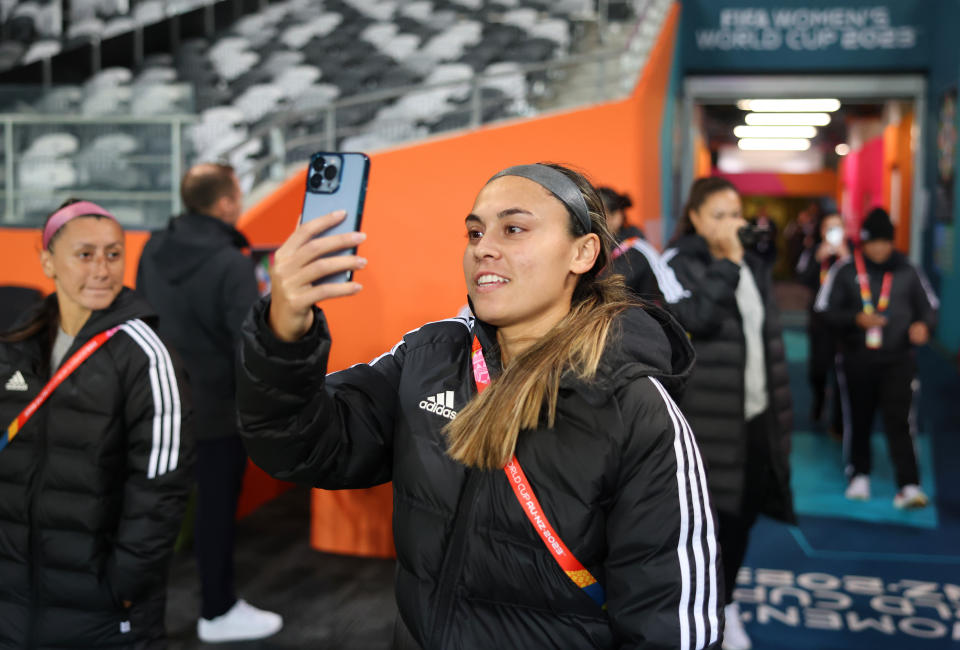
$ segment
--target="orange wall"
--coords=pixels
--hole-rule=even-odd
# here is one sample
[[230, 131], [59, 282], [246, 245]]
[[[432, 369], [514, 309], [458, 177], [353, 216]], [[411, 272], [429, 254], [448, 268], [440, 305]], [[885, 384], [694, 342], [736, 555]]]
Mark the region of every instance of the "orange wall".
[[[333, 335], [330, 371], [368, 360], [391, 348], [403, 333], [432, 320], [453, 316], [467, 300], [460, 260], [465, 246], [463, 221], [483, 183], [498, 170], [519, 163], [549, 161], [571, 164], [586, 172], [596, 184], [610, 185], [635, 197], [633, 216], [660, 215], [659, 148], [662, 113], [667, 91], [679, 9], [675, 4], [636, 88], [629, 98], [584, 109], [484, 128], [461, 135], [440, 138], [371, 155], [371, 173], [362, 228], [369, 235], [359, 252], [370, 260], [368, 267], [355, 275], [365, 289], [355, 297], [323, 304]], [[312, 541], [315, 547], [331, 552], [377, 555], [392, 555], [390, 524], [391, 494], [388, 486], [348, 494], [314, 491]], [[305, 168], [245, 215], [240, 226], [254, 244], [280, 243], [293, 230], [301, 208]]]

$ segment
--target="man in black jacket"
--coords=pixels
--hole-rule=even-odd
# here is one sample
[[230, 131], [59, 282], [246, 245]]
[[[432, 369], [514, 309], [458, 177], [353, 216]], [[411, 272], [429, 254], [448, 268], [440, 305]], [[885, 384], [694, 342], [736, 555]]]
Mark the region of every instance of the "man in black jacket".
[[195, 536], [203, 605], [197, 631], [201, 640], [209, 642], [255, 639], [272, 635], [282, 627], [281, 616], [255, 608], [235, 596], [233, 558], [236, 511], [247, 457], [236, 428], [234, 363], [241, 322], [259, 295], [253, 264], [243, 250], [250, 244], [234, 226], [242, 213], [242, 192], [232, 167], [216, 164], [199, 164], [188, 171], [181, 182], [181, 194], [186, 213], [172, 220], [166, 229], [155, 233], [145, 246], [138, 271], [137, 287], [160, 314], [160, 334], [171, 342], [185, 360], [195, 407], [198, 495]]
[[861, 229], [861, 246], [850, 258], [833, 265], [817, 297], [814, 308], [836, 332], [839, 340], [849, 400], [852, 430], [845, 432], [844, 446], [850, 482], [846, 491], [847, 499], [865, 500], [870, 498], [870, 436], [875, 412], [879, 408], [883, 414], [885, 431], [899, 489], [894, 501], [896, 508], [925, 507], [928, 498], [920, 489], [917, 465], [909, 419], [912, 397], [911, 385], [916, 371], [913, 347], [926, 344], [935, 325], [939, 302], [921, 272], [893, 246], [894, 226], [885, 210], [876, 207], [866, 218]]

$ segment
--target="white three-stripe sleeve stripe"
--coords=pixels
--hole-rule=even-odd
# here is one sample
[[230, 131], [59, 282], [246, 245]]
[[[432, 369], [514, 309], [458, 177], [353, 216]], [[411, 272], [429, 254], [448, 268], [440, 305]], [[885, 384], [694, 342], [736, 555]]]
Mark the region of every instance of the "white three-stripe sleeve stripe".
[[151, 479], [155, 478], [158, 458], [161, 441], [162, 413], [162, 401], [157, 368], [157, 358], [154, 350], [141, 339], [139, 334], [126, 324], [121, 327], [143, 350], [150, 362], [149, 375], [154, 405], [154, 411], [152, 433], [152, 445], [148, 465], [147, 477]]
[[825, 312], [829, 307], [830, 294], [837, 274], [840, 268], [846, 265], [849, 261], [845, 262], [842, 260], [833, 264], [830, 268], [816, 296], [814, 304], [814, 311], [819, 312]]
[[712, 631], [707, 644], [714, 644], [719, 638], [719, 620], [717, 604], [717, 577], [715, 568], [717, 564], [717, 541], [704, 466], [698, 446], [695, 441], [691, 427], [680, 411], [678, 406], [674, 402], [669, 405], [675, 410], [684, 428], [686, 439], [696, 458], [696, 465], [702, 500], [704, 517], [707, 525], [707, 544], [710, 557], [707, 572], [709, 576], [709, 597], [707, 607], [707, 613]]
[[679, 295], [681, 298], [685, 290], [679, 283], [672, 269], [661, 261], [661, 257], [654, 247], [642, 239], [638, 239], [632, 247], [644, 255], [655, 277], [661, 292], [666, 296], [668, 295], [673, 296]]
[[166, 472], [172, 433], [172, 421], [170, 415], [172, 404], [169, 378], [167, 374], [169, 370], [161, 351], [157, 346], [153, 338], [148, 336], [144, 330], [150, 329], [139, 321], [131, 321], [124, 326], [124, 330], [138, 343], [150, 361], [149, 373], [153, 390], [154, 408], [153, 439], [146, 477], [152, 479]]
[[[157, 475], [162, 474], [167, 466], [169, 455], [172, 424], [169, 408], [164, 408], [162, 418], [162, 441], [157, 466]], [[169, 405], [171, 401], [171, 389], [168, 375], [169, 371], [163, 355], [154, 347], [157, 357], [161, 394], [164, 405]], [[153, 345], [146, 332], [149, 328], [134, 321], [130, 325], [147, 341]]]
[[[667, 409], [675, 430], [674, 447], [677, 466], [677, 476], [680, 522], [680, 532], [678, 538], [677, 551], [681, 576], [681, 593], [678, 611], [680, 642], [678, 646], [679, 650], [690, 650], [690, 635], [688, 606], [690, 595], [690, 566], [687, 554], [686, 542], [688, 535], [688, 517], [687, 494], [684, 477], [685, 471], [685, 461], [681, 439], [681, 429], [672, 410]], [[664, 400], [668, 401], [662, 388], [658, 382], [651, 378]]]
[[664, 252], [658, 261], [663, 279], [658, 275], [658, 281], [665, 300], [669, 303], [675, 303], [686, 297], [689, 297], [690, 293], [680, 282], [677, 278], [674, 270], [668, 263], [674, 258], [679, 250], [675, 248], [671, 248]]
[[150, 362], [149, 375], [154, 405], [153, 430], [152, 445], [147, 470], [147, 477], [151, 479], [177, 468], [179, 454], [181, 418], [181, 402], [172, 362], [166, 348], [154, 332], [143, 321], [133, 320], [121, 327], [143, 350]]
[[[716, 571], [717, 551], [714, 526], [702, 461], [688, 424], [677, 406], [661, 384], [655, 378], [649, 378], [663, 398], [675, 430], [674, 446], [678, 467], [678, 487], [680, 503], [681, 529], [678, 544], [678, 555], [682, 579], [679, 612], [681, 640], [679, 648], [703, 648], [717, 640], [719, 636], [719, 619], [717, 609], [717, 582]], [[696, 643], [691, 647], [689, 637], [690, 568], [687, 548], [688, 542], [692, 547], [696, 568], [695, 598], [693, 612]], [[689, 538], [689, 512], [686, 506], [688, 485], [694, 520], [693, 536]], [[709, 558], [705, 558], [702, 540], [702, 526], [705, 521], [707, 529], [707, 547]], [[705, 594], [709, 580], [709, 593]], [[706, 597], [706, 612], [703, 605]]]
[[170, 428], [169, 449], [162, 449], [159, 461], [159, 473], [166, 471], [173, 471], [178, 466], [181, 431], [182, 412], [180, 397], [172, 360], [166, 347], [154, 330], [140, 320], [133, 321], [146, 338], [152, 341], [159, 353], [161, 377], [166, 379], [162, 384], [167, 386], [169, 390], [169, 404], [172, 408], [165, 413], [165, 422], [169, 421]]

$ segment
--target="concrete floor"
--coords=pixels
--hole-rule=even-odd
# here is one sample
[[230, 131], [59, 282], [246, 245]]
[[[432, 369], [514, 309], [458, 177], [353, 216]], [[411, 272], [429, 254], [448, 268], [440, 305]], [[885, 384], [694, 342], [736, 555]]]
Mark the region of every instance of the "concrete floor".
[[172, 568], [168, 597], [167, 625], [170, 650], [184, 650], [201, 648], [283, 650], [303, 649], [388, 650], [392, 642], [392, 629], [397, 610], [394, 595], [394, 561], [340, 556], [315, 551], [309, 545], [309, 493], [307, 489], [295, 488], [260, 508], [240, 522], [236, 555], [238, 594], [253, 605], [283, 614], [285, 622], [284, 629], [272, 638], [256, 642], [206, 645], [196, 638], [196, 623], [199, 610], [199, 590], [192, 548], [177, 554]]

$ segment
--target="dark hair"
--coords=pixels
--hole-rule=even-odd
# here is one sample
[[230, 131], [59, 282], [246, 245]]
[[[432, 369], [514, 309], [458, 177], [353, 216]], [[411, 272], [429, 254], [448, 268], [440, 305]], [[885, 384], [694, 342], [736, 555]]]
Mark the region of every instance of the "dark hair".
[[204, 213], [213, 207], [220, 198], [231, 195], [235, 191], [236, 183], [235, 170], [231, 165], [219, 163], [201, 163], [189, 169], [183, 176], [180, 191], [183, 204], [189, 211], [197, 213]]
[[729, 190], [739, 193], [735, 186], [728, 179], [713, 176], [696, 179], [691, 186], [687, 201], [679, 218], [671, 244], [681, 237], [696, 232], [690, 217], [690, 212], [699, 209], [712, 195], [718, 192]]
[[633, 205], [632, 201], [628, 195], [619, 193], [608, 187], [599, 187], [595, 190], [602, 200], [607, 213], [628, 208]]

